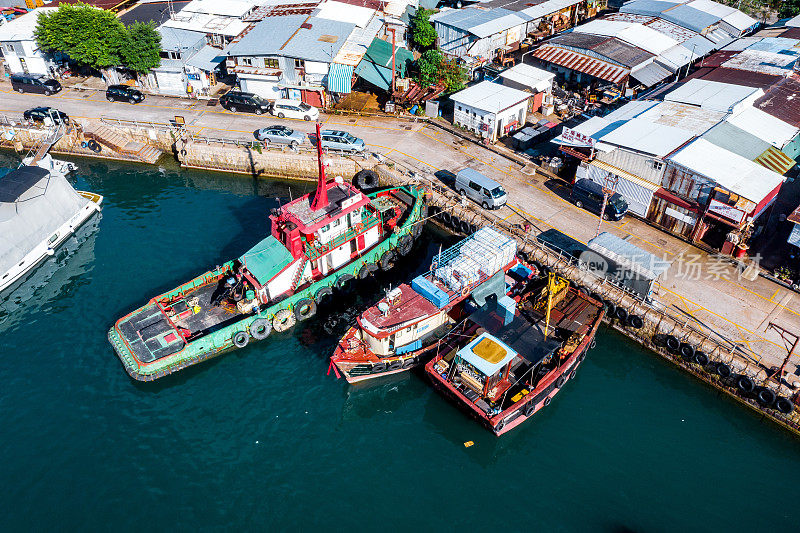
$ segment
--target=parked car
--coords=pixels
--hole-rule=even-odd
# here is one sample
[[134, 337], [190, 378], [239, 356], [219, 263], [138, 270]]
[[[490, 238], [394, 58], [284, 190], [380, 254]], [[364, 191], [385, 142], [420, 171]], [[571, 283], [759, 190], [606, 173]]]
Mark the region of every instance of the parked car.
[[455, 188], [462, 196], [466, 196], [482, 206], [485, 209], [497, 209], [505, 205], [507, 198], [507, 194], [500, 183], [486, 176], [475, 170], [466, 167], [457, 173], [455, 181]]
[[296, 147], [305, 142], [305, 134], [281, 125], [272, 125], [255, 131], [254, 135], [256, 139], [269, 143], [285, 144]]
[[251, 93], [236, 91], [230, 91], [219, 98], [219, 101], [222, 107], [232, 112], [243, 111], [249, 111], [259, 115], [270, 111], [271, 107], [269, 101], [257, 95]]
[[142, 92], [132, 87], [125, 85], [110, 85], [106, 91], [106, 97], [109, 102], [118, 101], [127, 101], [132, 104], [142, 102], [145, 98]]
[[[577, 180], [573, 187], [571, 195], [571, 199], [577, 207], [586, 209], [599, 215], [602, 208], [603, 198], [603, 189], [601, 185], [587, 178], [582, 178]], [[608, 199], [603, 218], [607, 220], [613, 220], [618, 221], [627, 213], [628, 205], [624, 198], [618, 193], [613, 193]]]
[[67, 114], [52, 107], [45, 107], [43, 106], [30, 109], [25, 111], [23, 114], [24, 119], [39, 122], [44, 122], [46, 118], [52, 119], [54, 123], [60, 123], [69, 124], [69, 118]]
[[27, 92], [38, 93], [48, 96], [57, 93], [62, 90], [61, 84], [57, 80], [29, 75], [11, 75], [10, 79], [13, 89], [21, 93]]
[[341, 130], [321, 130], [322, 148], [348, 152], [353, 153], [363, 153], [366, 147], [365, 142], [361, 139]]
[[306, 121], [315, 120], [319, 117], [319, 109], [297, 100], [287, 99], [279, 99], [275, 101], [272, 110], [272, 114], [280, 118], [289, 118], [302, 119]]

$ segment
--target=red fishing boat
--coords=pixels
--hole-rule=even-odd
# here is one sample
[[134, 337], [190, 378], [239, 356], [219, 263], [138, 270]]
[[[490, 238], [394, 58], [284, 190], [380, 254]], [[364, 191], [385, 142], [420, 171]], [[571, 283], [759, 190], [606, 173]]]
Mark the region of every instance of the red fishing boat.
[[430, 271], [414, 279], [410, 285], [403, 284], [389, 291], [386, 296], [367, 309], [358, 317], [356, 326], [349, 329], [340, 341], [331, 358], [331, 365], [338, 375], [339, 370], [350, 383], [406, 371], [423, 362], [426, 353], [458, 322], [466, 316], [464, 304], [470, 296], [481, 305], [489, 295], [501, 297], [516, 290], [536, 273], [516, 258], [516, 241], [486, 226], [435, 257]]
[[516, 427], [547, 405], [575, 373], [590, 347], [603, 316], [602, 304], [551, 274], [544, 287], [525, 295], [518, 303], [512, 299], [491, 300], [452, 329], [448, 335], [437, 344], [435, 356], [424, 368], [435, 388], [497, 435], [501, 435]]

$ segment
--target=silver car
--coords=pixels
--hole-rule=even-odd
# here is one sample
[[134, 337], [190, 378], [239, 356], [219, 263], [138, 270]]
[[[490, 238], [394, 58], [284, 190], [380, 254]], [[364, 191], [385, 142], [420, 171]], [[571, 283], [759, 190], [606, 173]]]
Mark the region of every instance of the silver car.
[[305, 142], [305, 134], [281, 125], [274, 125], [259, 129], [254, 132], [255, 139], [269, 143], [286, 144], [292, 147], [296, 147]]
[[354, 153], [363, 152], [365, 149], [365, 142], [361, 139], [341, 130], [321, 130], [322, 148], [336, 150]]

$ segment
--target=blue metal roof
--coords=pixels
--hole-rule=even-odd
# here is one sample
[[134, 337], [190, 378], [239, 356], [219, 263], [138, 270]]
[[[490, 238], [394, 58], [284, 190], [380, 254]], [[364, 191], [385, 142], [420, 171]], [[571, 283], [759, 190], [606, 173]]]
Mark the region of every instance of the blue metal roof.
[[210, 72], [217, 68], [225, 59], [224, 53], [222, 50], [206, 45], [193, 56], [185, 62], [187, 65], [194, 66], [205, 71]]
[[[355, 27], [355, 24], [319, 18], [310, 18], [306, 15], [288, 15], [276, 17], [267, 17], [252, 28], [241, 40], [230, 45], [227, 52], [229, 56], [258, 56], [263, 55], [288, 57], [330, 63]], [[310, 24], [310, 28], [300, 27], [305, 23]]]
[[700, 33], [706, 28], [718, 22], [720, 17], [699, 10], [685, 5], [679, 5], [660, 14], [661, 18]]

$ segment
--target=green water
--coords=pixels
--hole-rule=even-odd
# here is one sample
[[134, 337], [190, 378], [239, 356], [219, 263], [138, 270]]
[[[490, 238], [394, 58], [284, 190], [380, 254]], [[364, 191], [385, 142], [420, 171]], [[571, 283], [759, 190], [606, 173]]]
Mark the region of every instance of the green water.
[[[150, 384], [135, 383], [127, 377], [104, 336], [115, 319], [152, 296], [244, 251], [268, 232], [267, 211], [289, 195], [288, 184], [255, 183], [249, 178], [78, 160], [77, 186], [106, 196], [100, 228], [49, 273], [49, 283], [0, 304], [0, 414], [0, 476], [5, 490], [0, 500], [0, 526], [4, 531], [53, 530], [319, 530], [600, 531], [797, 531], [800, 512], [792, 501], [800, 469], [800, 442], [612, 332], [603, 330], [574, 380], [536, 418], [498, 440], [436, 395], [418, 374], [356, 388], [325, 374], [334, 341], [318, 321]], [[428, 231], [414, 261], [401, 266], [402, 277], [424, 267], [442, 238]], [[340, 313], [360, 307], [358, 302], [339, 302]], [[361, 290], [369, 300], [381, 287]], [[13, 163], [4, 153], [2, 167]]]

